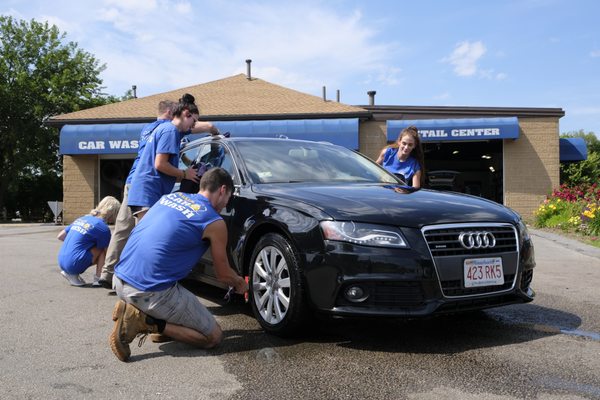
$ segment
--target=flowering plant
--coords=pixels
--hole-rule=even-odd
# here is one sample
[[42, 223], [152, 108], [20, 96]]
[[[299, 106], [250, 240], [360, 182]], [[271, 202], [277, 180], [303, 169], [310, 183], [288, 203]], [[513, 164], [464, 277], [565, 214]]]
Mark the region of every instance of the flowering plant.
[[585, 208], [581, 215], [582, 227], [588, 234], [592, 235], [596, 235], [600, 234], [600, 204], [596, 203], [588, 203]]
[[552, 194], [548, 196], [534, 213], [536, 226], [541, 227], [559, 228], [568, 231], [574, 230], [585, 235], [591, 235], [595, 236], [600, 235], [600, 187], [595, 183], [591, 185], [581, 185], [573, 187], [562, 185], [557, 189], [553, 190]]

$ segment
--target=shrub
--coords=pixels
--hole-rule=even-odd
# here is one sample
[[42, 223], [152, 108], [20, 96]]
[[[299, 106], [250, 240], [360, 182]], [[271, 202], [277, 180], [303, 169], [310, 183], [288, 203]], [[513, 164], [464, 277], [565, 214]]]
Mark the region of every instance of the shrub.
[[570, 187], [566, 185], [562, 185], [553, 191], [551, 195], [543, 202], [535, 213], [534, 225], [543, 228], [559, 228], [566, 231], [576, 231], [586, 235], [590, 235], [595, 236], [600, 235], [600, 189], [596, 183], [589, 185], [581, 185]]
[[596, 235], [600, 234], [600, 205], [596, 203], [588, 203], [580, 216], [582, 223], [583, 231], [590, 235]]

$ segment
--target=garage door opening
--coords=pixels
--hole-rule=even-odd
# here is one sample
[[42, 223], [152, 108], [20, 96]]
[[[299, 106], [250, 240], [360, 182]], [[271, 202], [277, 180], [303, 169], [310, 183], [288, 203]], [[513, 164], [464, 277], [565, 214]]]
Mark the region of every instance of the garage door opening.
[[503, 203], [503, 157], [501, 140], [491, 140], [493, 141], [424, 143], [426, 175], [426, 187], [438, 190], [449, 190], [474, 195], [495, 201], [499, 203]]
[[126, 179], [133, 163], [133, 159], [101, 159], [100, 161], [99, 192], [100, 196], [97, 202], [106, 196], [112, 196], [122, 201], [123, 190]]

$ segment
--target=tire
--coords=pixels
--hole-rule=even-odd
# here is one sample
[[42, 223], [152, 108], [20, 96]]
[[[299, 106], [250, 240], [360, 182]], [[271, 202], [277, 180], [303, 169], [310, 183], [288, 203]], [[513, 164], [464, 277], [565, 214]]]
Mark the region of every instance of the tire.
[[305, 292], [297, 255], [291, 243], [280, 234], [270, 233], [261, 238], [254, 249], [249, 267], [250, 303], [255, 317], [266, 332], [279, 336], [288, 337], [300, 333], [307, 318], [308, 310], [305, 303]]

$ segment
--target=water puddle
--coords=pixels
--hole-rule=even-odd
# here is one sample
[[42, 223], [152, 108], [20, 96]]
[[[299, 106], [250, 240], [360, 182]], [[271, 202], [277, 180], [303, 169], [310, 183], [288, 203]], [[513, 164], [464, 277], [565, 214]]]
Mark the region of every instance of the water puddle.
[[556, 334], [563, 334], [571, 336], [581, 337], [597, 341], [600, 341], [600, 333], [586, 331], [574, 329], [569, 329], [551, 326], [538, 324], [517, 324], [520, 326], [540, 332]]
[[590, 395], [596, 397], [600, 397], [600, 387], [594, 385], [584, 384], [568, 381], [558, 378], [547, 377], [541, 380], [541, 384], [547, 388], [563, 390], [573, 394], [573, 392], [586, 395]]
[[260, 361], [270, 363], [277, 362], [281, 360], [281, 356], [280, 355], [275, 349], [268, 347], [269, 348], [264, 348], [258, 351], [256, 355], [256, 359]]
[[599, 333], [583, 331], [581, 330], [577, 330], [561, 329], [560, 332], [564, 334], [583, 337], [598, 341], [600, 341], [600, 335]]

